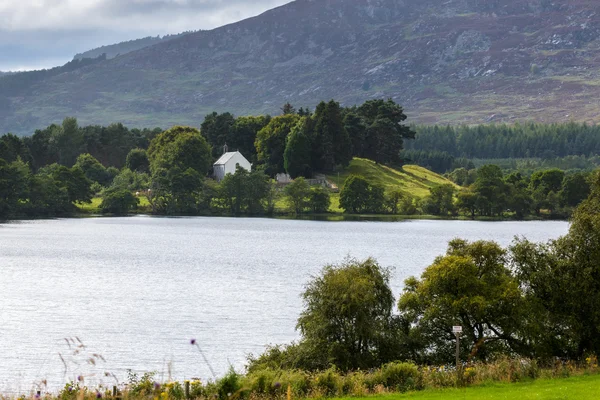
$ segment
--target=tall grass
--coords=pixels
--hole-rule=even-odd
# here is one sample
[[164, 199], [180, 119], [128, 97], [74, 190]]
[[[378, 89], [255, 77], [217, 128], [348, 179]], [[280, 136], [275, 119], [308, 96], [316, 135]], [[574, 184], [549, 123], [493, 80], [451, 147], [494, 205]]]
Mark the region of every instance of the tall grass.
[[86, 400], [106, 398], [110, 399], [129, 400], [148, 399], [155, 400], [218, 399], [222, 400], [239, 399], [260, 400], [265, 399], [316, 399], [346, 396], [362, 396], [387, 393], [396, 393], [463, 386], [477, 386], [492, 383], [508, 383], [529, 381], [541, 378], [561, 378], [579, 375], [598, 374], [597, 358], [591, 355], [582, 363], [557, 361], [553, 364], [541, 367], [535, 361], [517, 358], [502, 358], [490, 363], [474, 363], [463, 366], [460, 380], [454, 366], [418, 366], [412, 363], [400, 362], [389, 363], [378, 369], [342, 373], [334, 367], [324, 371], [310, 372], [295, 370], [279, 370], [265, 369], [242, 375], [232, 369], [223, 377], [214, 381], [202, 382], [198, 380], [179, 382], [155, 382], [153, 374], [145, 374], [140, 378], [134, 375], [130, 376], [129, 381], [118, 386], [115, 396], [113, 387], [90, 388], [82, 386], [81, 382], [70, 382], [57, 394], [49, 394], [22, 396], [18, 399], [23, 400], [43, 397], [49, 400]]

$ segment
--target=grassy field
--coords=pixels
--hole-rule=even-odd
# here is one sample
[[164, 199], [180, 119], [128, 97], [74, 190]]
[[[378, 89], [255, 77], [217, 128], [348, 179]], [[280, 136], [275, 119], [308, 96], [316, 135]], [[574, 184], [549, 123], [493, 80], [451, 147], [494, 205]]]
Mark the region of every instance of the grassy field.
[[590, 400], [600, 398], [600, 375], [589, 375], [562, 379], [540, 380], [524, 383], [502, 384], [496, 384], [459, 389], [431, 390], [401, 394], [382, 395], [363, 398], [351, 397], [343, 400], [365, 400], [370, 399], [393, 400], [468, 400], [509, 400], [513, 399], [524, 400], [564, 400], [568, 399], [581, 400]]
[[[102, 204], [102, 198], [96, 197], [92, 199], [91, 203], [82, 203], [76, 204], [81, 213], [88, 214], [101, 214], [100, 207], [101, 202]], [[138, 206], [138, 213], [150, 212], [150, 204], [146, 196], [139, 196], [140, 202]]]
[[[459, 188], [456, 184], [433, 172], [421, 167], [414, 165], [405, 165], [400, 171], [374, 162], [368, 159], [354, 158], [348, 167], [338, 174], [333, 174], [327, 175], [328, 180], [337, 184], [341, 191], [344, 182], [347, 177], [352, 174], [361, 176], [368, 180], [371, 184], [378, 184], [384, 187], [386, 192], [397, 190], [410, 197], [420, 199], [424, 198], [430, 194], [429, 189], [435, 186], [445, 184], [449, 184]], [[344, 212], [339, 207], [339, 193], [333, 193], [331, 199], [331, 212], [338, 213]]]

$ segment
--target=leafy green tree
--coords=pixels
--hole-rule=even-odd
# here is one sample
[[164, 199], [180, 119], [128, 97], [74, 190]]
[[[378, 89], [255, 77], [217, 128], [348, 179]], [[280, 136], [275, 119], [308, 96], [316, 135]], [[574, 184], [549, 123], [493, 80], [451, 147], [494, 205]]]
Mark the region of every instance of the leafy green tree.
[[329, 265], [324, 268], [321, 274], [309, 282], [303, 295], [305, 307], [298, 320], [298, 328], [302, 334], [304, 345], [319, 357], [326, 360], [325, 368], [331, 363], [344, 370], [373, 367], [384, 362], [387, 337], [393, 336], [394, 320], [392, 312], [394, 300], [389, 284], [389, 271], [381, 266], [372, 258], [364, 261], [349, 260], [340, 265]]
[[459, 192], [457, 196], [456, 207], [460, 210], [469, 214], [471, 218], [475, 218], [475, 215], [477, 211], [477, 194], [472, 191], [473, 190], [468, 189], [464, 189]]
[[313, 213], [324, 213], [328, 212], [331, 204], [331, 200], [329, 191], [325, 188], [321, 186], [311, 188], [310, 193], [308, 199], [308, 205]]
[[399, 209], [401, 200], [403, 200], [404, 197], [403, 193], [398, 190], [394, 190], [387, 195], [385, 201], [385, 205], [391, 214], [398, 214]]
[[106, 185], [110, 182], [110, 177], [107, 172], [105, 167], [94, 157], [88, 153], [78, 155], [75, 166], [80, 168], [84, 173], [87, 179], [93, 182], [97, 182], [102, 185]]
[[212, 164], [211, 151], [210, 146], [197, 129], [189, 127], [176, 126], [157, 136], [150, 144], [148, 151], [148, 155], [150, 162], [150, 168], [153, 173], [160, 169], [170, 170], [177, 167], [180, 171], [186, 171], [191, 168], [197, 172], [201, 176], [205, 176], [208, 172]]
[[54, 139], [54, 144], [57, 149], [59, 165], [60, 164], [67, 166], [72, 166], [75, 162], [78, 155], [84, 151], [84, 138], [79, 126], [76, 118], [69, 117], [65, 118], [60, 129], [55, 132]]
[[349, 136], [352, 146], [352, 155], [358, 157], [364, 158], [366, 155], [366, 136], [367, 126], [365, 120], [354, 109], [346, 112], [344, 118], [344, 126]]
[[565, 237], [547, 244], [537, 244], [524, 240], [519, 241], [510, 249], [513, 256], [513, 268], [525, 291], [528, 301], [535, 313], [535, 318], [529, 319], [531, 341], [536, 347], [538, 356], [581, 358], [586, 354], [597, 354], [600, 350], [600, 277], [598, 261], [600, 257], [600, 174], [595, 173], [591, 195], [575, 210], [569, 232]]
[[150, 163], [148, 157], [147, 151], [139, 148], [135, 148], [130, 151], [127, 156], [125, 164], [126, 168], [132, 171], [143, 173], [149, 172], [150, 168]]
[[70, 203], [90, 203], [93, 195], [91, 188], [92, 181], [87, 179], [82, 169], [76, 166], [69, 168], [65, 166], [56, 164], [53, 164], [38, 171], [38, 175], [48, 175], [54, 180], [56, 185], [66, 190], [67, 196]]
[[14, 135], [10, 134], [5, 135], [0, 137], [0, 159], [4, 159], [6, 162], [10, 163], [19, 159], [20, 159], [26, 163], [31, 163], [33, 160], [29, 149], [24, 140]]
[[284, 166], [287, 173], [293, 178], [301, 177], [310, 178], [312, 175], [311, 142], [312, 119], [304, 116], [292, 129], [289, 135], [284, 153]]
[[319, 171], [333, 171], [337, 165], [346, 166], [349, 164], [352, 158], [352, 143], [344, 125], [341, 107], [337, 102], [332, 100], [328, 103], [322, 102], [317, 107], [314, 116], [314, 132], [312, 140], [313, 146], [313, 169]]
[[227, 143], [230, 149], [239, 151], [249, 160], [256, 162], [256, 153], [255, 142], [258, 132], [266, 126], [270, 122], [271, 116], [244, 116], [236, 118], [233, 125], [229, 131], [230, 135], [227, 139]]
[[557, 169], [549, 169], [551, 170], [536, 171], [531, 177], [530, 184], [532, 192], [541, 187], [545, 188], [544, 189], [544, 194], [548, 195], [549, 192], [553, 192], [558, 193], [562, 188], [562, 184], [565, 177], [564, 171]]
[[232, 114], [228, 112], [221, 114], [214, 112], [205, 117], [205, 119], [201, 126], [200, 130], [202, 134], [206, 139], [212, 148], [212, 155], [216, 160], [222, 153], [223, 147], [231, 136], [230, 132], [235, 124], [235, 118]]
[[385, 190], [383, 186], [379, 185], [369, 185], [369, 199], [367, 205], [366, 211], [370, 213], [381, 213], [384, 211], [385, 197]]
[[294, 109], [293, 105], [288, 102], [282, 106], [281, 109], [283, 115], [295, 114], [296, 112], [295, 107]]
[[265, 204], [269, 194], [270, 186], [268, 177], [260, 171], [249, 172], [239, 166], [235, 174], [227, 174], [220, 184], [220, 197], [231, 214], [238, 215], [245, 213], [252, 215], [262, 214], [265, 210]]
[[153, 173], [148, 198], [154, 212], [168, 215], [187, 214], [193, 215], [197, 213], [199, 199], [201, 195], [203, 186], [203, 178], [198, 171], [190, 167], [186, 170], [182, 170], [176, 166], [170, 169], [158, 168]]
[[131, 191], [147, 190], [150, 186], [150, 178], [147, 173], [143, 173], [135, 172], [125, 167], [112, 181], [111, 189], [114, 188], [125, 189]]
[[506, 184], [503, 179], [503, 174], [501, 169], [495, 165], [486, 165], [479, 168], [477, 172], [477, 177], [473, 186], [473, 190], [477, 195], [477, 204], [480, 215], [486, 216], [501, 215], [506, 208], [506, 197], [507, 189]]
[[28, 193], [28, 183], [30, 176], [30, 172], [28, 166], [21, 161], [16, 161], [9, 163], [0, 158], [0, 219], [6, 219], [18, 215], [21, 211], [22, 203], [27, 199]]
[[342, 189], [340, 192], [340, 207], [346, 211], [344, 212], [350, 212], [356, 214], [364, 212], [368, 209], [370, 196], [370, 184], [362, 177], [354, 175], [350, 175], [345, 181]]
[[452, 331], [452, 326], [459, 325], [463, 327], [463, 339], [462, 356], [465, 360], [469, 354], [476, 355], [477, 359], [486, 360], [496, 354], [503, 353], [511, 349], [518, 352], [523, 350], [526, 346], [520, 339], [523, 304], [524, 300], [519, 288], [519, 282], [505, 265], [506, 259], [505, 251], [493, 242], [469, 242], [457, 239], [450, 242], [446, 256], [436, 258], [434, 263], [425, 270], [420, 279], [412, 277], [406, 280], [404, 290], [398, 305], [402, 316], [413, 328], [411, 335], [421, 346], [421, 359], [436, 363], [453, 362], [455, 352], [455, 337]]
[[100, 208], [103, 213], [109, 213], [119, 215], [125, 215], [136, 209], [139, 203], [139, 199], [126, 189], [120, 189], [116, 189], [108, 190], [104, 195]]
[[455, 210], [453, 198], [454, 198], [455, 188], [449, 184], [440, 185], [430, 188], [430, 196], [427, 198], [423, 207], [425, 212], [432, 215], [447, 215]]
[[272, 118], [268, 124], [258, 132], [255, 143], [258, 163], [264, 168], [265, 173], [273, 178], [276, 174], [284, 171], [284, 154], [288, 137], [292, 129], [298, 122], [301, 117], [294, 114], [289, 114]]
[[367, 126], [364, 145], [360, 146], [364, 148], [364, 156], [378, 163], [394, 163], [399, 161], [399, 153], [403, 148], [403, 143], [405, 139], [415, 139], [415, 134], [410, 127], [403, 125], [407, 118], [404, 113], [403, 108], [390, 99], [386, 101], [382, 100], [371, 100], [366, 102], [357, 109], [357, 113], [363, 118]]
[[291, 183], [285, 187], [284, 192], [285, 198], [290, 208], [294, 213], [299, 214], [303, 212], [309, 205], [309, 198], [311, 194], [311, 190], [310, 186], [303, 177], [297, 178]]
[[559, 194], [561, 203], [561, 205], [569, 207], [574, 207], [578, 205], [589, 196], [591, 189], [590, 184], [588, 181], [589, 174], [582, 172], [575, 172], [575, 173], [566, 175], [563, 180]]
[[68, 191], [63, 182], [56, 181], [51, 174], [41, 172], [36, 174], [31, 177], [29, 187], [29, 200], [24, 206], [25, 214], [31, 216], [60, 216], [70, 214], [73, 210], [73, 204], [70, 198]]

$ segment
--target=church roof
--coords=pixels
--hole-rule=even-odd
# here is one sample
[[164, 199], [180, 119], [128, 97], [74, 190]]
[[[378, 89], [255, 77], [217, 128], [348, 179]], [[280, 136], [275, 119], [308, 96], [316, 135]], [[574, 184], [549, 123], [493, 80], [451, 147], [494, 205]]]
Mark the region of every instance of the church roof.
[[214, 164], [215, 165], [223, 165], [227, 163], [235, 154], [240, 154], [239, 151], [235, 151], [237, 152], [228, 152], [223, 154]]

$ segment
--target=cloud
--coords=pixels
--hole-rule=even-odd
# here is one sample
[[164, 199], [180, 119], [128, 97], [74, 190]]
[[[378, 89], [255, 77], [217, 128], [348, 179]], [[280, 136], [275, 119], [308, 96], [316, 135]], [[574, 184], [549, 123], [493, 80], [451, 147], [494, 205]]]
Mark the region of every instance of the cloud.
[[0, 0], [0, 70], [9, 70], [28, 65], [48, 67], [55, 66], [58, 60], [69, 61], [74, 54], [104, 45], [143, 37], [178, 33], [191, 30], [210, 29], [256, 15], [269, 9], [286, 3], [291, 0]]

